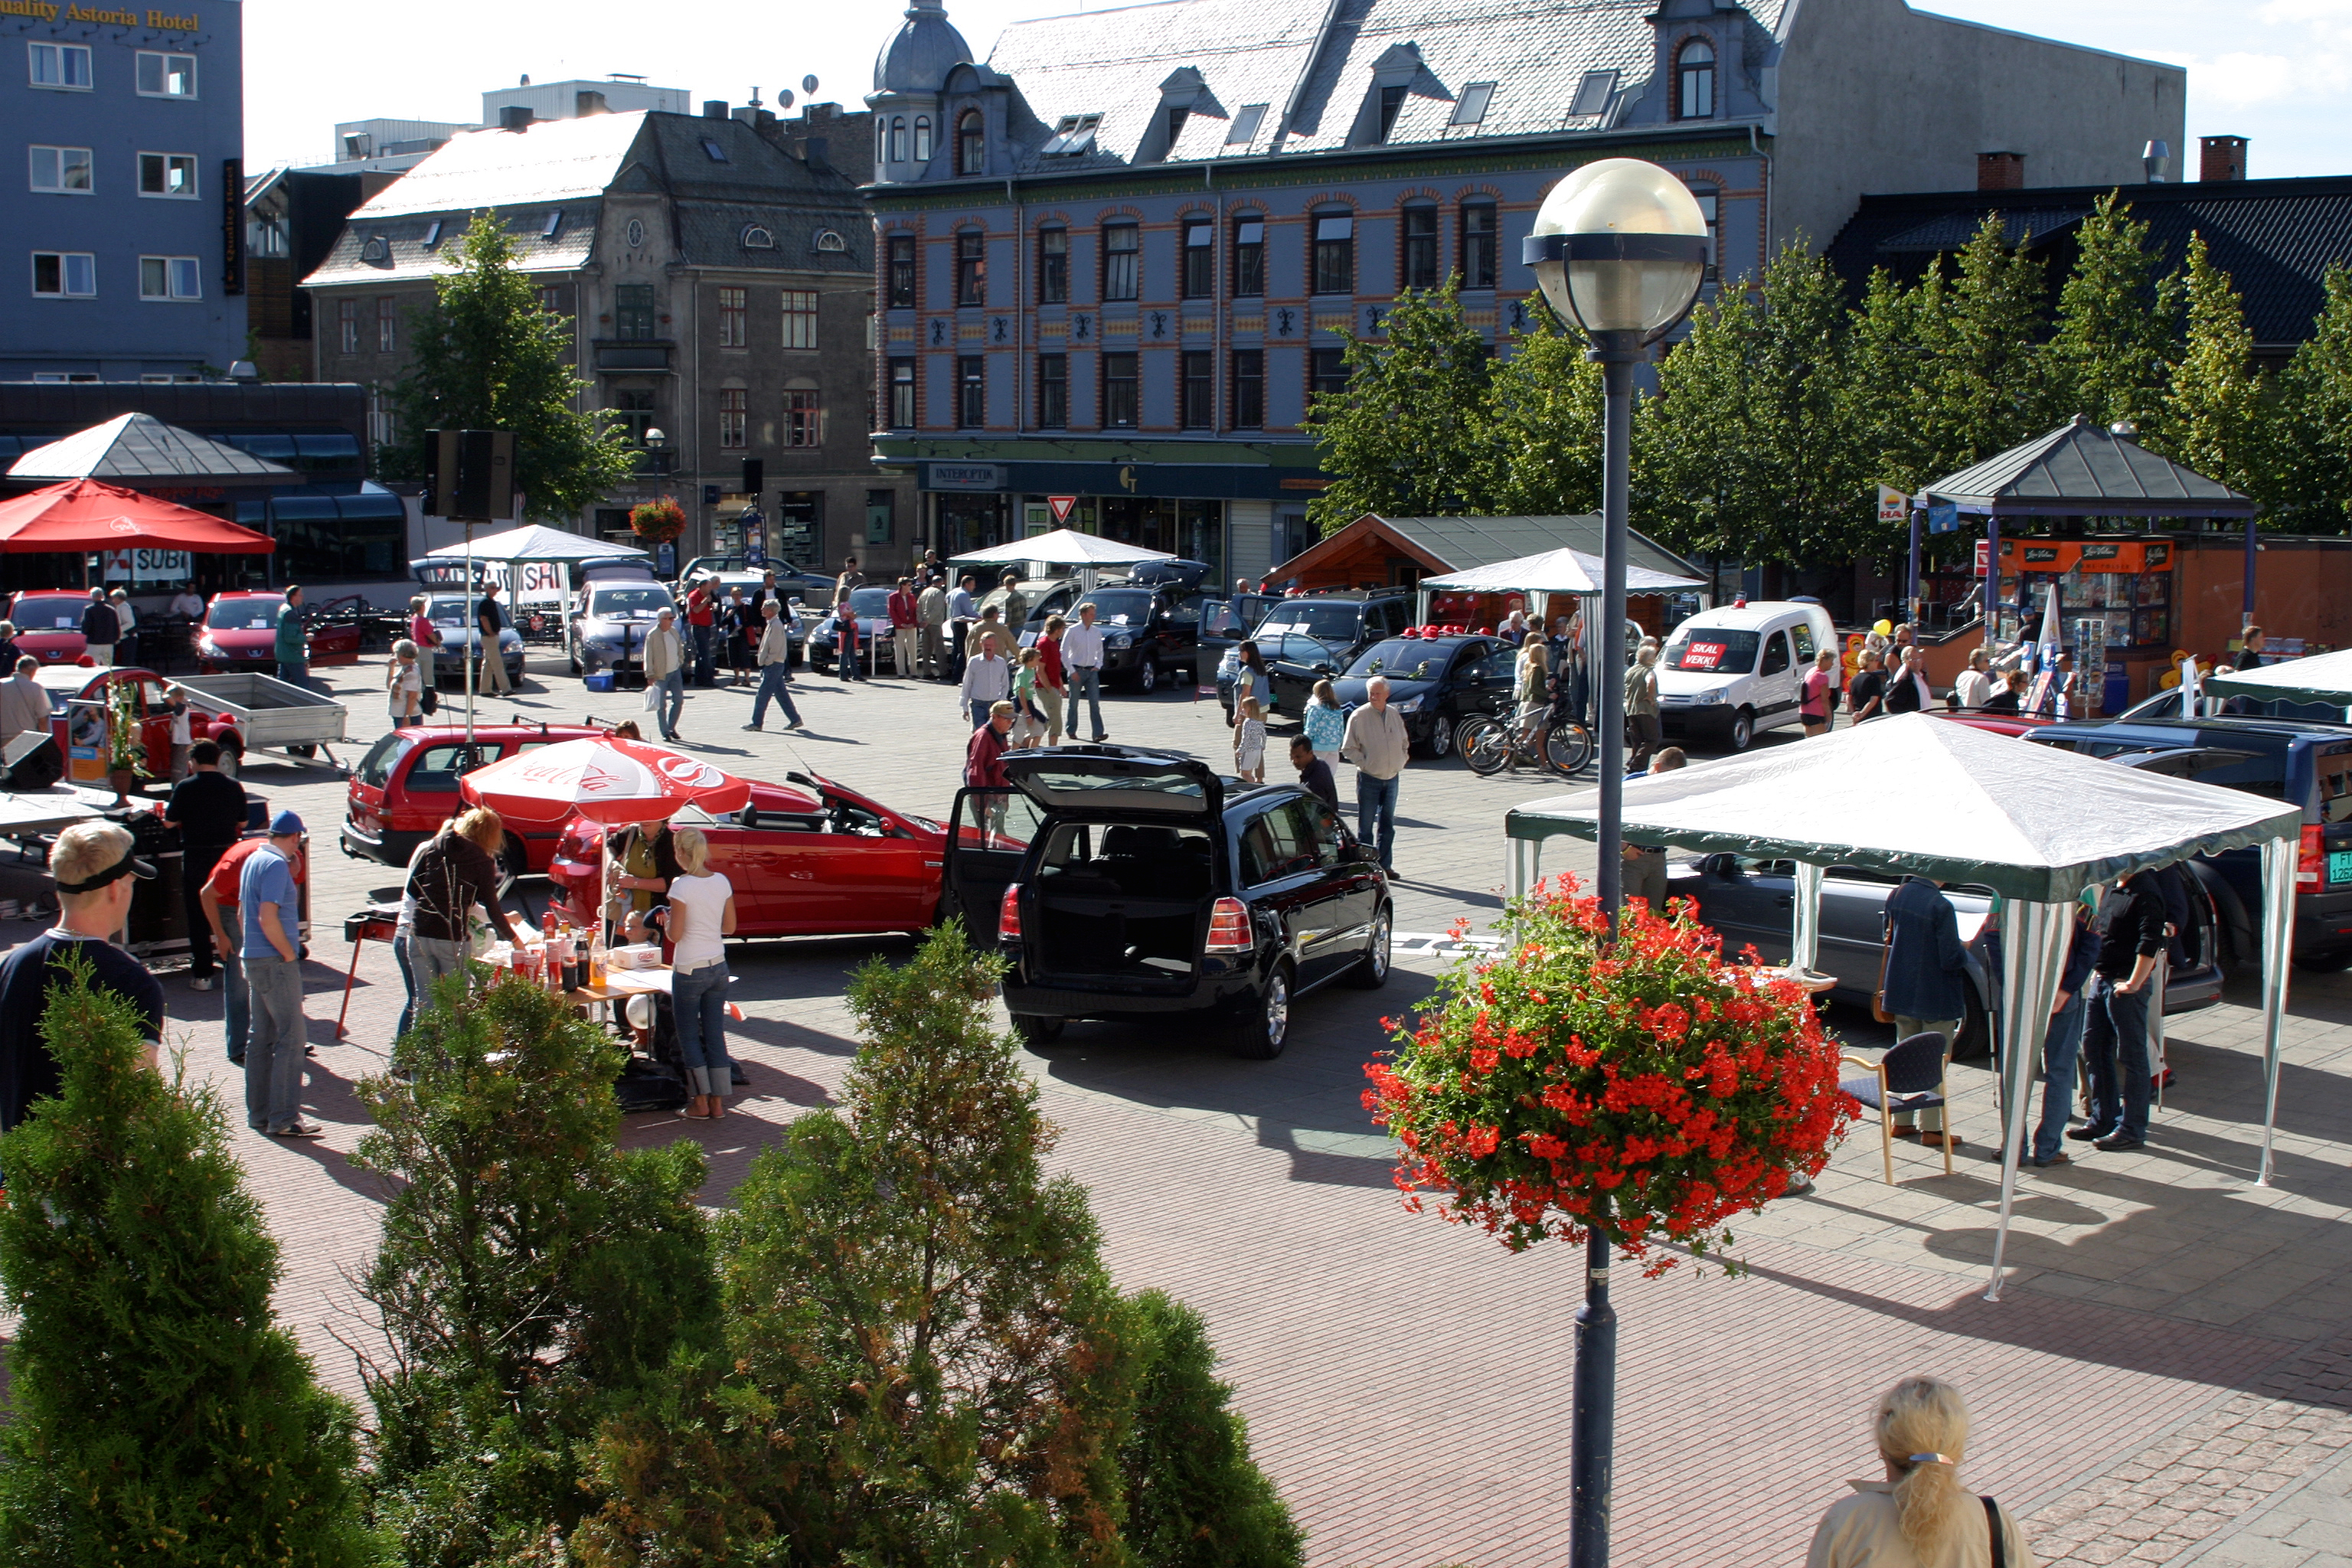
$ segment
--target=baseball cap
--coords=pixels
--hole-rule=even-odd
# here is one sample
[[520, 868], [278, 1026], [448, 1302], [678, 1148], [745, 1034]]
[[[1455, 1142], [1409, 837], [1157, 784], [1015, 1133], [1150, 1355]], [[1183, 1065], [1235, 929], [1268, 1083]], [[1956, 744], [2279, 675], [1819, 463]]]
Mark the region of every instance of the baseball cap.
[[301, 818], [293, 811], [289, 809], [278, 812], [270, 823], [270, 832], [273, 837], [300, 835], [306, 830]]
[[58, 889], [63, 893], [79, 894], [98, 889], [129, 875], [142, 879], [152, 879], [157, 875], [157, 868], [151, 862], [129, 854], [111, 867], [77, 883], [56, 883]]

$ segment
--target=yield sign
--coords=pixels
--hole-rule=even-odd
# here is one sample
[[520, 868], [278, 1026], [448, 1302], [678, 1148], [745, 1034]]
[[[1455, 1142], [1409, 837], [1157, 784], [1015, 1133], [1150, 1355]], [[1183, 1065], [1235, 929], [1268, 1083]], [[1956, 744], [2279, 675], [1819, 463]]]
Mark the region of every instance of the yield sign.
[[1066, 522], [1078, 499], [1076, 495], [1055, 495], [1046, 497], [1054, 518], [1057, 523]]

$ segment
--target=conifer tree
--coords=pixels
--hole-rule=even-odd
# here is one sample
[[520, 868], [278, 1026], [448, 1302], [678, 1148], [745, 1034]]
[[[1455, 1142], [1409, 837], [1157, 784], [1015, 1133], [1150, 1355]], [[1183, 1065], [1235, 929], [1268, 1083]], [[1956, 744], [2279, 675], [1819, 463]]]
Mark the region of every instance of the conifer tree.
[[2284, 521], [2304, 531], [2335, 533], [2352, 531], [2352, 266], [2331, 263], [2324, 277], [2324, 303], [2308, 338], [2299, 345], [2281, 378], [2277, 428], [2291, 435], [2280, 442], [2277, 467]]
[[1495, 460], [1486, 419], [1490, 375], [1488, 346], [1462, 312], [1455, 282], [1451, 277], [1439, 290], [1403, 290], [1385, 314], [1378, 338], [1342, 332], [1349, 380], [1345, 393], [1318, 395], [1309, 409], [1323, 469], [1338, 477], [1310, 502], [1308, 517], [1327, 535], [1369, 511], [1407, 517], [1486, 511]]
[[2077, 261], [2063, 286], [2049, 357], [2054, 411], [2062, 418], [2078, 412], [2102, 426], [2123, 421], [2151, 428], [2162, 414], [2179, 317], [2180, 275], [2157, 279], [2158, 258], [2147, 248], [2148, 223], [2133, 219], [2118, 193], [2109, 192], [2076, 228]]
[[2052, 428], [2068, 416], [2055, 413], [2043, 343], [2043, 265], [2023, 254], [2025, 235], [2011, 246], [2000, 214], [1990, 213], [1956, 259], [1956, 276], [1948, 283], [1939, 268], [1930, 268], [1920, 286], [1912, 316], [1922, 357], [1917, 412], [1929, 479], [1958, 469]]
[[10, 1355], [11, 1420], [0, 1433], [0, 1546], [9, 1563], [44, 1568], [96, 1568], [131, 1563], [226, 1568], [261, 1563], [331, 1568], [375, 1561], [376, 1545], [359, 1522], [352, 1412], [316, 1383], [309, 1362], [270, 1313], [280, 1256], [229, 1146], [226, 1115], [216, 1092], [146, 1068], [139, 1018], [121, 997], [92, 987], [86, 964], [71, 959], [73, 980], [51, 987], [39, 1027], [62, 1065], [63, 1089], [0, 1141], [8, 1199], [0, 1208], [0, 1279], [20, 1322]]
[[2279, 491], [2269, 458], [2273, 441], [2268, 380], [2254, 369], [2252, 335], [2245, 322], [2242, 301], [2228, 275], [2213, 265], [2202, 235], [2191, 238], [2183, 275], [2188, 306], [2188, 333], [2151, 447], [2202, 474], [2260, 500], [2274, 500]]
[[656, 1150], [617, 1150], [619, 1111], [612, 1089], [623, 1059], [608, 1036], [536, 987], [500, 983], [471, 994], [451, 977], [394, 1048], [388, 1075], [360, 1085], [378, 1127], [361, 1141], [352, 1163], [383, 1177], [389, 1190], [381, 1249], [361, 1287], [382, 1318], [392, 1358], [368, 1371], [373, 1410], [374, 1509], [415, 1568], [471, 1568], [564, 1536], [593, 1500], [582, 1490], [582, 1448], [605, 1418], [630, 1406], [675, 1351], [715, 1343], [716, 1293], [704, 1224], [695, 1198], [706, 1174], [699, 1145], [684, 1140]]

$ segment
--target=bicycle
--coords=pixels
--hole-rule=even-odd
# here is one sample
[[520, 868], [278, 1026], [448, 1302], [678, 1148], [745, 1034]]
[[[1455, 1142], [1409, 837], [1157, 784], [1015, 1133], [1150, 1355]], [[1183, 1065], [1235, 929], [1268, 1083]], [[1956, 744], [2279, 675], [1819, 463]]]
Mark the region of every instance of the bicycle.
[[1570, 777], [1578, 773], [1593, 755], [1591, 733], [1579, 723], [1563, 721], [1545, 726], [1546, 710], [1535, 710], [1507, 720], [1492, 714], [1475, 714], [1460, 721], [1454, 736], [1456, 749], [1474, 773], [1488, 777], [1524, 761]]

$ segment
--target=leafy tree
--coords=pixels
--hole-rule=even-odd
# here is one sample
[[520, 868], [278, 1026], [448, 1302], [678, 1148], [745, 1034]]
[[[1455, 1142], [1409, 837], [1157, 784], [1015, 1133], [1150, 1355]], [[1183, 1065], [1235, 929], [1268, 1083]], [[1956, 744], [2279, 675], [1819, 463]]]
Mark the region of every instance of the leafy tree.
[[453, 248], [454, 269], [436, 279], [435, 303], [416, 314], [411, 324], [414, 358], [394, 395], [401, 430], [416, 438], [378, 452], [378, 465], [388, 479], [416, 479], [425, 477], [421, 434], [434, 428], [506, 429], [516, 433], [513, 480], [533, 515], [550, 520], [572, 515], [599, 500], [633, 472], [636, 457], [625, 436], [598, 414], [577, 412], [572, 405], [590, 388], [567, 362], [572, 348], [569, 327], [539, 307], [536, 283], [514, 267], [519, 247], [499, 216], [488, 210], [478, 214]]
[[2242, 301], [2228, 275], [2213, 265], [2201, 234], [2191, 238], [2184, 274], [2188, 317], [2187, 339], [2164, 404], [2162, 421], [2148, 444], [2165, 455], [2257, 500], [2273, 500], [2278, 491], [2270, 458], [2273, 439], [2267, 379], [2253, 367], [2253, 336], [2245, 322]]
[[2134, 220], [2116, 192], [2101, 197], [2077, 229], [2077, 262], [2061, 289], [2056, 330], [2050, 344], [2050, 376], [2059, 416], [2080, 413], [2104, 426], [2123, 420], [2151, 428], [2162, 413], [2179, 324], [2182, 285], [2179, 275], [2156, 279], [2157, 258], [2147, 247], [2148, 223]]
[[119, 996], [93, 988], [87, 967], [71, 959], [72, 979], [51, 987], [39, 1028], [47, 1040], [62, 1043], [63, 1091], [0, 1141], [9, 1191], [0, 1212], [0, 1275], [19, 1323], [11, 1354], [11, 1419], [0, 1436], [0, 1538], [9, 1562], [46, 1568], [266, 1563], [325, 1568], [375, 1561], [376, 1546], [359, 1522], [352, 1412], [319, 1384], [289, 1333], [272, 1323], [269, 1298], [280, 1273], [278, 1250], [227, 1142], [226, 1111], [214, 1089], [163, 1079], [145, 1067], [139, 1018]]
[[1916, 411], [1928, 479], [1958, 469], [2049, 429], [2065, 416], [2054, 413], [2042, 337], [2043, 267], [2007, 241], [2000, 214], [1991, 213], [1957, 258], [1956, 276], [1948, 282], [1940, 268], [1930, 268], [1919, 286], [1911, 319], [1922, 358]]
[[1493, 473], [1485, 499], [1487, 510], [1496, 515], [1577, 515], [1598, 511], [1601, 501], [1603, 386], [1601, 367], [1586, 359], [1587, 342], [1580, 332], [1568, 329], [1540, 299], [1534, 307], [1535, 328], [1513, 333], [1507, 355], [1492, 366], [1486, 426]]
[[2352, 473], [2352, 268], [2337, 262], [2329, 266], [2324, 279], [2325, 300], [2310, 337], [2298, 346], [2281, 378], [2280, 427], [2293, 436], [2279, 442], [2280, 490], [2284, 507], [2294, 526], [2314, 532], [2352, 532], [2352, 490], [2347, 490], [2346, 476]]
[[1345, 393], [1317, 395], [1308, 412], [1318, 434], [1320, 463], [1336, 480], [1310, 502], [1309, 517], [1327, 535], [1369, 511], [1408, 517], [1492, 510], [1484, 502], [1495, 464], [1486, 416], [1491, 366], [1487, 345], [1462, 313], [1455, 281], [1450, 278], [1439, 290], [1401, 292], [1386, 316], [1381, 339], [1365, 339], [1346, 331], [1343, 356], [1351, 376]]
[[715, 1343], [716, 1289], [697, 1194], [706, 1175], [700, 1147], [684, 1140], [657, 1150], [618, 1151], [619, 1111], [611, 1088], [623, 1062], [608, 1037], [538, 988], [501, 983], [470, 994], [452, 977], [394, 1048], [388, 1076], [363, 1081], [360, 1090], [379, 1125], [361, 1142], [352, 1163], [381, 1176], [390, 1189], [381, 1248], [361, 1288], [383, 1318], [391, 1363], [366, 1369], [374, 1411], [375, 1510], [416, 1568], [459, 1568], [510, 1559], [566, 1532], [593, 1501], [582, 1489], [583, 1447], [607, 1415], [628, 1407], [676, 1350]]

